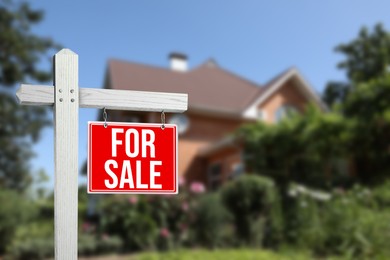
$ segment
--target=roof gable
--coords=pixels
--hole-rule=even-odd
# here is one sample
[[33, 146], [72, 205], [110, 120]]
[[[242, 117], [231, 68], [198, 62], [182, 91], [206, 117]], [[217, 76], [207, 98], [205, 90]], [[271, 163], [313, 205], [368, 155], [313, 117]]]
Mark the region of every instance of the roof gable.
[[298, 91], [300, 91], [307, 100], [315, 104], [324, 111], [328, 110], [326, 106], [322, 101], [319, 96], [315, 93], [313, 89], [308, 83], [302, 76], [296, 68], [292, 68], [283, 72], [274, 78], [270, 81], [264, 86], [262, 91], [253, 101], [242, 114], [244, 118], [255, 118], [257, 114], [257, 108], [281, 88], [290, 80], [295, 81]]
[[209, 61], [194, 69], [187, 72], [178, 72], [163, 68], [120, 61], [118, 60], [109, 60], [109, 74], [110, 82], [109, 87], [115, 89], [127, 89], [145, 91], [188, 93], [189, 97], [189, 108], [193, 110], [196, 109], [206, 109], [212, 111], [217, 111], [240, 115], [240, 114], [261, 90], [260, 86], [223, 69], [218, 66], [215, 61]]

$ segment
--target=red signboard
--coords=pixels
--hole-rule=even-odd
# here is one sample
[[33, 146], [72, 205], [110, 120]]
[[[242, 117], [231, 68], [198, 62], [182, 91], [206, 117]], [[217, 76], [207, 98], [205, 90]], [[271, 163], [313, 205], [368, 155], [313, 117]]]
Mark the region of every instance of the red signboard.
[[88, 193], [118, 193], [155, 194], [178, 194], [177, 157], [177, 130], [175, 125], [166, 124], [163, 130], [160, 124], [120, 123], [108, 122], [106, 129], [103, 122], [88, 122]]

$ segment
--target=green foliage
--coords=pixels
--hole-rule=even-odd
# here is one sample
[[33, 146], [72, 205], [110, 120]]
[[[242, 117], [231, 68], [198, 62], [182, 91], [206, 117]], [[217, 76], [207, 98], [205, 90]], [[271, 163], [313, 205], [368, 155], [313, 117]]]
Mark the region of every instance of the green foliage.
[[81, 233], [78, 237], [78, 256], [89, 256], [109, 253], [116, 252], [121, 252], [123, 245], [123, 241], [119, 237], [115, 236], [110, 236], [106, 234], [99, 236], [95, 234], [91, 233]]
[[337, 103], [341, 103], [345, 100], [349, 93], [354, 91], [358, 83], [371, 81], [371, 80], [385, 76], [389, 73], [390, 59], [390, 34], [385, 30], [381, 24], [377, 24], [370, 32], [365, 26], [361, 29], [357, 38], [346, 44], [341, 44], [334, 49], [345, 56], [345, 59], [338, 64], [338, 68], [345, 70], [348, 78], [350, 82], [331, 82], [326, 86], [323, 97], [324, 101], [329, 105]]
[[389, 176], [390, 168], [390, 156], [389, 152], [390, 142], [390, 74], [389, 76], [370, 81], [369, 83], [361, 84], [348, 97], [344, 105], [344, 112], [346, 116], [346, 120], [350, 120], [352, 126], [350, 130], [352, 137], [348, 147], [348, 152], [354, 159], [356, 171], [359, 178], [362, 183], [371, 184], [380, 183]]
[[375, 204], [378, 208], [380, 210], [390, 209], [390, 180], [388, 180], [373, 190], [372, 191], [372, 198], [375, 202]]
[[390, 64], [390, 34], [383, 28], [382, 24], [377, 24], [371, 32], [365, 26], [361, 29], [357, 38], [346, 44], [341, 44], [336, 47], [336, 51], [345, 55], [346, 59], [338, 64], [338, 67], [345, 70], [348, 77], [351, 81], [356, 83], [369, 81], [369, 80], [384, 76], [388, 73], [388, 67]]
[[39, 260], [54, 256], [54, 235], [53, 222], [35, 222], [30, 224], [20, 225], [17, 230], [16, 234], [11, 243], [7, 251], [7, 256], [12, 259], [27, 260], [31, 260], [35, 259]]
[[325, 242], [326, 236], [326, 231], [324, 230], [321, 212], [322, 211], [320, 203], [309, 195], [301, 194], [294, 199], [289, 200], [290, 204], [286, 210], [288, 213], [286, 217], [286, 234], [289, 242], [302, 249], [306, 248], [317, 252], [321, 249]]
[[25, 190], [27, 186], [31, 183], [31, 177], [27, 174], [29, 170], [28, 160], [32, 157], [33, 153], [31, 147], [33, 142], [38, 141], [40, 131], [43, 127], [49, 125], [49, 122], [46, 116], [46, 110], [38, 108], [29, 108], [18, 105], [15, 101], [15, 99], [4, 93], [0, 93], [0, 147], [3, 147], [0, 151], [0, 188], [9, 188], [16, 189], [20, 191]]
[[101, 217], [102, 232], [112, 235], [118, 236], [122, 239], [127, 250], [134, 250], [145, 249], [143, 250], [154, 248], [156, 239], [158, 235], [158, 228], [156, 222], [152, 219], [150, 209], [146, 201], [141, 201], [133, 204], [129, 201], [129, 197], [119, 196], [111, 196], [106, 199], [103, 202], [100, 209]]
[[200, 198], [194, 211], [196, 218], [193, 224], [196, 228], [194, 230], [195, 236], [195, 240], [201, 245], [207, 247], [214, 248], [228, 245], [232, 244], [233, 232], [233, 227], [230, 222], [231, 216], [224, 206], [222, 204], [219, 194], [214, 193], [212, 194], [208, 194]]
[[390, 215], [390, 211], [378, 211], [366, 206], [363, 200], [367, 200], [371, 195], [367, 189], [357, 188], [347, 193], [341, 194], [334, 194], [334, 198], [327, 204], [322, 212], [324, 219], [324, 226], [327, 232], [327, 237], [326, 250], [331, 253], [346, 254], [353, 256], [359, 256], [372, 257], [376, 255], [386, 254], [390, 253], [385, 241], [389, 241], [390, 231], [390, 226], [388, 222]]
[[370, 185], [375, 185], [388, 178], [390, 170], [390, 156], [389, 152], [390, 142], [390, 75], [388, 75], [390, 63], [390, 34], [384, 31], [383, 26], [377, 25], [372, 33], [363, 28], [358, 38], [347, 44], [341, 45], [336, 49], [346, 55], [346, 59], [338, 65], [347, 71], [350, 82], [344, 83], [335, 83], [324, 92], [333, 99], [340, 95], [338, 107], [334, 107], [333, 111], [325, 114], [321, 111], [312, 107], [306, 110], [304, 114], [271, 126], [261, 123], [249, 125], [241, 129], [239, 135], [244, 140], [246, 162], [251, 171], [268, 176], [276, 180], [282, 190], [286, 189], [290, 181], [301, 183], [313, 187], [328, 188], [339, 185], [347, 186], [356, 181]]
[[390, 237], [390, 226], [388, 221], [390, 218], [390, 210], [376, 209], [376, 197], [372, 194], [377, 194], [383, 192], [383, 187], [371, 191], [366, 188], [356, 186], [349, 191], [339, 190], [335, 190], [329, 200], [320, 200], [308, 195], [300, 195], [290, 199], [289, 213], [286, 217], [287, 227], [287, 234], [291, 243], [301, 249], [308, 249], [319, 255], [327, 255], [331, 254], [344, 255], [354, 259], [359, 258], [370, 259], [381, 256], [389, 255], [390, 251], [386, 243]]
[[[31, 26], [40, 22], [43, 16], [42, 11], [32, 10], [27, 2], [13, 2], [9, 0], [0, 0], [0, 7], [0, 84], [1, 87], [12, 87], [16, 83], [27, 80], [46, 81], [50, 79], [51, 71], [38, 68], [38, 64], [42, 61], [51, 50], [59, 47], [49, 39], [34, 35], [31, 31]], [[10, 188], [22, 191], [30, 184], [29, 168], [28, 161], [33, 154], [31, 148], [32, 143], [38, 140], [41, 129], [49, 124], [46, 115], [47, 109], [35, 107], [22, 107], [15, 102], [15, 98], [4, 92], [0, 93], [0, 148], [0, 188]]]
[[[234, 221], [238, 239], [239, 242], [243, 242], [250, 245], [259, 246], [263, 244], [265, 229], [265, 223], [273, 221], [267, 218], [272, 210], [272, 207], [277, 207], [277, 197], [275, 193], [275, 187], [273, 182], [267, 178], [253, 175], [245, 175], [225, 185], [222, 189], [222, 201], [226, 207], [234, 217]], [[274, 232], [271, 230], [270, 234]]]
[[333, 105], [337, 105], [342, 103], [345, 100], [352, 88], [352, 85], [348, 82], [331, 81], [327, 83], [327, 84], [322, 95], [322, 100], [330, 107]]
[[42, 21], [43, 16], [43, 12], [39, 10], [32, 10], [27, 2], [14, 2], [7, 0], [0, 0], [0, 47], [1, 51], [0, 60], [0, 85], [5, 86], [13, 86], [16, 82], [20, 82], [28, 79], [32, 79], [40, 81], [48, 81], [51, 77], [51, 72], [38, 68], [37, 63], [44, 59], [51, 60], [47, 55], [48, 51], [59, 48], [51, 39], [35, 35], [31, 31], [31, 25], [37, 24]]
[[148, 197], [148, 205], [150, 206], [151, 216], [159, 228], [157, 247], [164, 250], [171, 249], [174, 247], [179, 247], [185, 244], [189, 244], [193, 243], [193, 236], [190, 232], [189, 228], [193, 220], [190, 215], [194, 213], [194, 201], [199, 197], [195, 196], [191, 198], [185, 188], [182, 188], [179, 195], [171, 196], [158, 196]]
[[283, 196], [290, 182], [292, 181], [316, 187], [327, 187], [345, 182], [347, 178], [347, 162], [343, 159], [347, 157], [346, 146], [352, 137], [349, 131], [349, 123], [345, 121], [343, 117], [336, 113], [323, 114], [320, 110], [314, 107], [309, 107], [302, 116], [297, 115], [293, 118], [284, 120], [277, 124], [271, 125], [267, 125], [261, 122], [254, 124], [248, 124], [240, 129], [237, 135], [243, 142], [244, 146], [245, 162], [250, 171], [267, 176], [275, 180]]
[[0, 200], [1, 204], [0, 209], [0, 254], [4, 253], [6, 247], [12, 239], [16, 231], [19, 226], [24, 224], [35, 216], [36, 212], [30, 201], [27, 200], [15, 191], [10, 190], [0, 189]]
[[386, 113], [390, 108], [390, 75], [384, 77], [378, 78], [366, 83], [362, 83], [357, 86], [356, 90], [349, 95], [345, 102], [343, 106], [343, 110], [346, 116], [351, 117], [355, 117], [362, 120], [373, 119], [386, 119]]
[[98, 243], [96, 236], [92, 234], [85, 234], [81, 233], [83, 234], [79, 234], [78, 239], [78, 255], [88, 256], [93, 255], [97, 253]]
[[110, 253], [115, 252], [120, 252], [122, 249], [123, 245], [123, 241], [117, 236], [109, 236], [105, 234], [103, 234], [98, 240], [97, 248], [97, 252], [100, 254]]
[[78, 213], [79, 223], [80, 223], [85, 219], [87, 218], [88, 204], [88, 193], [86, 192], [87, 188], [85, 185], [81, 185], [83, 186], [79, 186], [78, 191]]

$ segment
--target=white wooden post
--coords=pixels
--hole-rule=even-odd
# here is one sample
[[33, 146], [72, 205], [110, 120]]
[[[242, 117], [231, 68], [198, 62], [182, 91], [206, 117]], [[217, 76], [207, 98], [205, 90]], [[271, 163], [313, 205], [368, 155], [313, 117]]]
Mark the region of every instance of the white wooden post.
[[187, 110], [188, 104], [188, 95], [179, 93], [168, 93], [124, 90], [94, 89], [79, 88], [78, 81], [78, 55], [68, 49], [63, 49], [54, 56], [54, 86], [21, 85], [16, 94], [21, 105], [54, 105], [55, 157], [55, 187], [54, 191], [55, 197], [55, 259], [77, 259], [78, 202], [78, 107], [99, 108], [105, 107], [112, 110], [124, 110], [158, 112], [164, 111], [166, 112], [181, 113]]
[[65, 49], [54, 55], [54, 105], [55, 171], [55, 187], [54, 191], [55, 209], [55, 259], [77, 259], [78, 237], [77, 233], [78, 229], [78, 121], [79, 99], [78, 72], [78, 55], [69, 50]]

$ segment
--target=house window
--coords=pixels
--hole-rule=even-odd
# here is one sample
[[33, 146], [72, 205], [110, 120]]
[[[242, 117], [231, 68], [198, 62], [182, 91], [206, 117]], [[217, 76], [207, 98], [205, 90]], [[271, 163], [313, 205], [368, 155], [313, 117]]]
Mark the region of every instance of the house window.
[[178, 129], [178, 133], [179, 135], [183, 134], [188, 130], [189, 126], [189, 119], [186, 115], [182, 114], [176, 114], [174, 115], [167, 121], [171, 124], [176, 124]]
[[290, 117], [295, 114], [298, 113], [298, 109], [295, 107], [291, 105], [281, 105], [276, 111], [274, 116], [275, 120], [275, 122], [280, 122], [282, 119]]
[[222, 164], [220, 163], [214, 163], [216, 164], [212, 164], [209, 168], [208, 175], [208, 181], [210, 190], [215, 190], [221, 185], [222, 181]]

